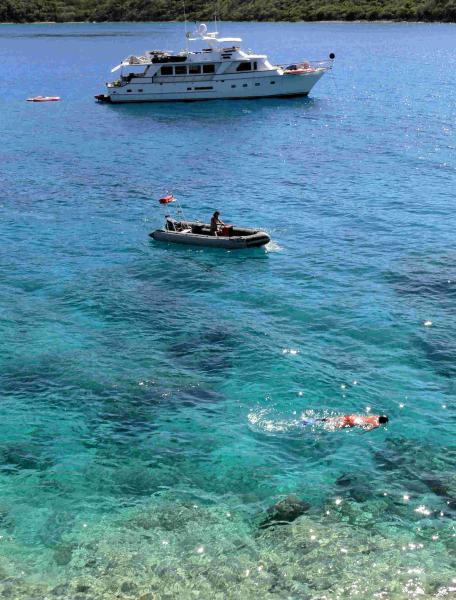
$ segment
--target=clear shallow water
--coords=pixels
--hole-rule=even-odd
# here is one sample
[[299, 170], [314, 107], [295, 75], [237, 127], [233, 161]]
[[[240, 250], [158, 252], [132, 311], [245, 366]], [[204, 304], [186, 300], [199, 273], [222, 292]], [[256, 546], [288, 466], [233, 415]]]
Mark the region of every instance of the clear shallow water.
[[[334, 76], [325, 76], [308, 99], [219, 102], [182, 105], [98, 106], [92, 99], [118, 58], [153, 47], [181, 48], [181, 24], [34, 25], [0, 27], [1, 190], [0, 255], [1, 320], [0, 527], [2, 592], [18, 598], [175, 598], [442, 598], [454, 595], [455, 424], [456, 294], [454, 197], [456, 170], [454, 25], [347, 24], [242, 24], [223, 25], [223, 32], [242, 35], [249, 46], [282, 63], [297, 57], [323, 58], [332, 50], [338, 55]], [[275, 243], [267, 252], [233, 253], [162, 246], [149, 241], [148, 232], [160, 223], [163, 215], [154, 198], [172, 188], [190, 215], [204, 219], [217, 207], [226, 221], [261, 225], [270, 231]], [[390, 427], [366, 434], [355, 430], [331, 433], [296, 426], [299, 416], [370, 411], [390, 414]], [[268, 506], [292, 493], [311, 504], [310, 510], [288, 527], [259, 529]], [[35, 105], [23, 101], [33, 94], [61, 94], [62, 103]]]

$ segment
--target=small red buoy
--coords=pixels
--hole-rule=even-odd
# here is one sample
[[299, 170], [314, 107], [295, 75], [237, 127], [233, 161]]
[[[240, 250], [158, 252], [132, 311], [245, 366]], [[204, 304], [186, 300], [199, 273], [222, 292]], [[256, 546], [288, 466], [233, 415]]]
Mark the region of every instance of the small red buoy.
[[163, 197], [159, 199], [160, 204], [167, 204], [175, 201], [176, 200], [174, 196], [171, 194], [168, 195]]

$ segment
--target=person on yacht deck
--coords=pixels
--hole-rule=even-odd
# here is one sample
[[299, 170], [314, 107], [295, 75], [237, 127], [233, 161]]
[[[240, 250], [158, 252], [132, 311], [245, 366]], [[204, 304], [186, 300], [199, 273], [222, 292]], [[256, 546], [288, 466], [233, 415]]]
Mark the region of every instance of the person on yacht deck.
[[219, 219], [220, 213], [217, 209], [213, 215], [211, 219], [210, 228], [210, 235], [217, 235], [218, 227], [220, 225], [225, 225], [225, 223]]

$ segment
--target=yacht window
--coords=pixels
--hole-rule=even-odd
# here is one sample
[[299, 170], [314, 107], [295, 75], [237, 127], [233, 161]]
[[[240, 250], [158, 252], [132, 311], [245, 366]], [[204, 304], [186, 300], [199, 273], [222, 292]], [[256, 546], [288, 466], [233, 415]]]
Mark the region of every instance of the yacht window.
[[201, 72], [201, 65], [189, 65], [189, 74], [200, 74]]
[[256, 60], [253, 64], [254, 66], [254, 70], [257, 70], [257, 64]]
[[175, 75], [186, 75], [187, 73], [187, 66], [176, 66], [175, 69]]
[[231, 88], [236, 88], [236, 85], [231, 85]]
[[203, 73], [215, 73], [215, 65], [213, 64], [205, 64], [207, 65], [203, 65]]
[[247, 87], [247, 84], [243, 84], [243, 87]]
[[143, 89], [138, 89], [138, 92], [143, 92]]
[[131, 89], [127, 89], [127, 92], [132, 92], [132, 90]]
[[251, 69], [251, 63], [249, 62], [243, 62], [239, 64], [236, 70], [239, 71], [250, 71]]
[[161, 75], [173, 75], [173, 67], [169, 66], [165, 66], [161, 67]]
[[260, 83], [255, 83], [255, 86], [260, 86]]
[[272, 81], [269, 83], [274, 84], [275, 84], [275, 81]]

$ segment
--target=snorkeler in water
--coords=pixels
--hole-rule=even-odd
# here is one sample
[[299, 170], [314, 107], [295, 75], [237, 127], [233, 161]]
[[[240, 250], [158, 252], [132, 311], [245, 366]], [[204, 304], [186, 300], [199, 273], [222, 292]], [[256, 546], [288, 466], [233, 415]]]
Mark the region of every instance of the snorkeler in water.
[[386, 415], [377, 416], [377, 415], [368, 416], [356, 415], [343, 415], [345, 416], [318, 418], [308, 418], [306, 417], [302, 418], [301, 423], [303, 426], [308, 425], [315, 425], [319, 423], [323, 423], [325, 428], [331, 430], [356, 427], [359, 427], [366, 430], [371, 430], [388, 423], [389, 419]]

